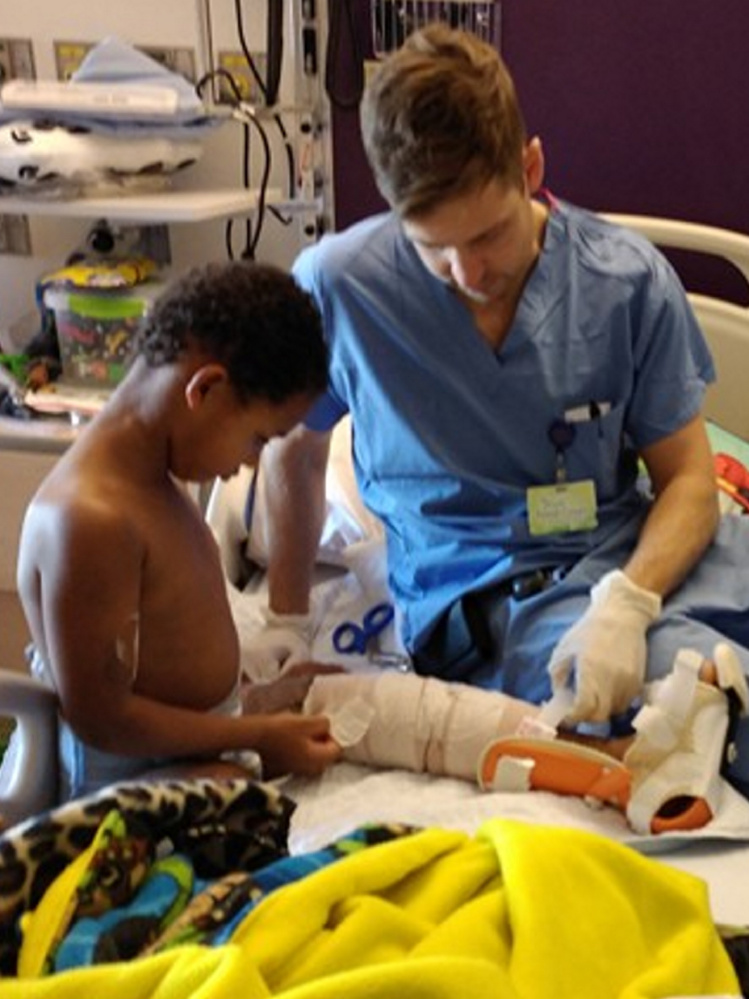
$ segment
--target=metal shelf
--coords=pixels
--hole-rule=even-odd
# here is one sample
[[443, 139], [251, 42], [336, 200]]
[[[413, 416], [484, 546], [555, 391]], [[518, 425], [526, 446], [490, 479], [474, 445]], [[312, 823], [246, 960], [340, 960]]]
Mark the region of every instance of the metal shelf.
[[[0, 214], [78, 218], [99, 218], [136, 224], [159, 224], [199, 222], [252, 214], [256, 210], [258, 198], [257, 190], [233, 189], [218, 189], [198, 191], [168, 191], [107, 197], [96, 197], [58, 200], [0, 196]], [[278, 189], [270, 189], [266, 196], [266, 205], [272, 205], [286, 212], [314, 210], [318, 207], [317, 203], [283, 200]]]

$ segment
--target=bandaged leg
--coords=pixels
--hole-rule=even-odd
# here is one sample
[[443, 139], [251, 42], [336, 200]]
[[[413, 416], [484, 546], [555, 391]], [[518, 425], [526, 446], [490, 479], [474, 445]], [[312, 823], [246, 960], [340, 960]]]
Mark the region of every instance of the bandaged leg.
[[498, 740], [484, 749], [479, 769], [479, 784], [488, 790], [540, 789], [579, 796], [594, 801], [616, 805], [624, 810], [633, 829], [644, 834], [703, 827], [718, 811], [722, 786], [721, 771], [727, 748], [730, 753], [730, 719], [747, 712], [749, 697], [739, 662], [731, 647], [719, 643], [714, 652], [715, 684], [702, 681], [699, 674], [705, 662], [700, 654], [684, 649], [677, 656], [671, 676], [646, 687], [645, 704], [633, 722], [636, 734], [622, 761], [570, 741], [514, 738]]
[[482, 690], [462, 684], [391, 671], [377, 673], [347, 674], [315, 677], [304, 705], [305, 714], [325, 714], [330, 719], [332, 735], [344, 748], [344, 758], [350, 761], [475, 780], [481, 753], [488, 742], [516, 732], [521, 724], [540, 713], [538, 708], [500, 693]]

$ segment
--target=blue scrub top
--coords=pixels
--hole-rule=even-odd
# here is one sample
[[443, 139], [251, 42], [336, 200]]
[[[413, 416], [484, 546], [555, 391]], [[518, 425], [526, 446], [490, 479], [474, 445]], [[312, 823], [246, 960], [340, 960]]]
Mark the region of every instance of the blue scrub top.
[[[680, 282], [666, 259], [645, 239], [567, 204], [555, 202], [549, 214], [542, 253], [527, 283], [510, 330], [497, 352], [482, 337], [460, 297], [425, 268], [392, 213], [371, 218], [302, 252], [293, 270], [299, 283], [313, 294], [321, 311], [331, 352], [330, 389], [309, 416], [308, 426], [323, 430], [350, 411], [354, 428], [353, 461], [362, 498], [386, 526], [390, 589], [403, 612], [403, 636], [409, 648], [419, 648], [441, 613], [466, 591], [479, 589], [529, 568], [569, 565], [630, 524], [634, 544], [645, 502], [637, 487], [636, 452], [681, 428], [699, 412], [706, 385], [715, 375], [709, 352]], [[558, 455], [548, 436], [551, 424], [593, 401], [603, 415], [575, 425], [574, 440], [565, 453], [567, 480], [593, 479], [599, 504], [596, 530], [535, 537], [529, 534], [526, 489], [555, 482]]]

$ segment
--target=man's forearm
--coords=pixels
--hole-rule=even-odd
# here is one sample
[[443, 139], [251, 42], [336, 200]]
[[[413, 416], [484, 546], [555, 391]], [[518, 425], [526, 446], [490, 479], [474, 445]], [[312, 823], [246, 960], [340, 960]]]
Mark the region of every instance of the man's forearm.
[[719, 509], [716, 489], [713, 483], [699, 478], [685, 476], [673, 480], [656, 499], [642, 530], [637, 546], [623, 569], [632, 582], [664, 597], [677, 588], [698, 562], [713, 539], [719, 522]]
[[269, 561], [268, 568], [269, 606], [278, 614], [305, 614], [308, 610], [312, 576], [325, 517], [325, 475], [329, 442], [327, 437], [300, 430], [281, 442], [274, 443], [265, 455], [269, 489], [268, 530]]

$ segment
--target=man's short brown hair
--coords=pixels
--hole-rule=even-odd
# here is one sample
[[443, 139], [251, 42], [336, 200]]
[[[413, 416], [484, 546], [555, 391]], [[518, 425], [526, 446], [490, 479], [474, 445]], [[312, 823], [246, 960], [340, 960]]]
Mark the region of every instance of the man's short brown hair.
[[497, 51], [474, 35], [436, 22], [413, 33], [376, 71], [366, 89], [361, 106], [361, 125], [365, 149], [380, 193], [402, 217], [415, 216], [429, 210], [441, 202], [499, 178], [513, 185], [523, 184], [523, 151], [526, 133], [512, 78]]

